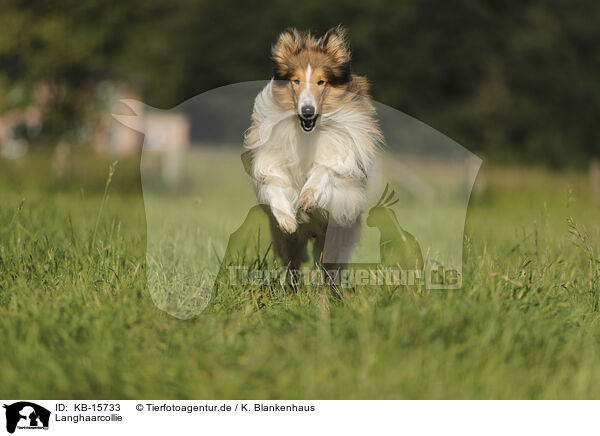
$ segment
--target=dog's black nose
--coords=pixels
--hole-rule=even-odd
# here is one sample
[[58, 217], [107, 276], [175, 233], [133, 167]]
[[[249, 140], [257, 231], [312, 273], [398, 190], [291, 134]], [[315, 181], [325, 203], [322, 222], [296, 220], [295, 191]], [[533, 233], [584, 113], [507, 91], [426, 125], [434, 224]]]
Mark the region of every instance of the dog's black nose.
[[305, 118], [312, 118], [315, 114], [315, 107], [311, 105], [303, 105], [301, 109], [302, 116]]

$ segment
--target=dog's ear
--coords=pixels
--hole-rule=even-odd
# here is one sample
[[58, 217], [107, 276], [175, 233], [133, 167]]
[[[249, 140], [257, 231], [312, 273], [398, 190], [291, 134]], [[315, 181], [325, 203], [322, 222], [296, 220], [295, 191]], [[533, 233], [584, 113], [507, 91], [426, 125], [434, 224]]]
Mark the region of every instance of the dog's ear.
[[346, 30], [339, 25], [327, 31], [323, 37], [319, 39], [318, 43], [321, 50], [332, 56], [335, 61], [341, 64], [348, 63], [350, 60], [350, 52], [346, 40]]
[[302, 47], [302, 37], [296, 28], [287, 28], [280, 35], [276, 44], [272, 48], [272, 57], [275, 62], [286, 62], [287, 57], [298, 53]]

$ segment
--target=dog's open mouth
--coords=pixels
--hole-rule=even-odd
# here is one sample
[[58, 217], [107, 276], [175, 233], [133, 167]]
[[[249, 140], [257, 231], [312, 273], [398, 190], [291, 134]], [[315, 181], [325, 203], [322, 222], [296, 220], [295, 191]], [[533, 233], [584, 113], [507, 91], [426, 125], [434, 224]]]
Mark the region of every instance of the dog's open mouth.
[[299, 116], [300, 124], [303, 131], [307, 132], [311, 132], [314, 128], [316, 125], [316, 120], [317, 122], [318, 115], [310, 119], [302, 118], [304, 117]]

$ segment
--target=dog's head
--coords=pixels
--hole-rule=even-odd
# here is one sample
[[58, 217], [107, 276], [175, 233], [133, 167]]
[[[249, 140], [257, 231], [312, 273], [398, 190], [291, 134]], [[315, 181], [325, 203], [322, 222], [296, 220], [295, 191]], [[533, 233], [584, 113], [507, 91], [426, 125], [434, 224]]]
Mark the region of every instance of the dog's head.
[[300, 126], [304, 132], [311, 132], [315, 127], [320, 114], [332, 110], [336, 104], [336, 100], [352, 79], [350, 64], [350, 54], [345, 39], [345, 30], [339, 26], [329, 30], [320, 38], [316, 39], [308, 32], [300, 32], [295, 29], [286, 29], [279, 37], [277, 42], [272, 49], [272, 55], [274, 63], [274, 77], [275, 81], [274, 92], [277, 99], [283, 106], [293, 108], [299, 118]]

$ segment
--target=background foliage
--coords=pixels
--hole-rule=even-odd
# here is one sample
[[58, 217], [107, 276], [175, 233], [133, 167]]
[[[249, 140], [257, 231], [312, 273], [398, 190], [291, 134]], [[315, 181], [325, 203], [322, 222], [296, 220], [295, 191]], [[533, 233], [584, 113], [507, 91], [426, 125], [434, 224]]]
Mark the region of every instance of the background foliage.
[[55, 138], [77, 130], [90, 111], [90, 102], [97, 96], [99, 84], [107, 80], [125, 82], [137, 89], [148, 104], [164, 108], [171, 107], [199, 93], [229, 83], [270, 78], [269, 47], [282, 29], [290, 25], [320, 33], [339, 22], [347, 27], [354, 54], [354, 71], [371, 79], [375, 99], [410, 114], [450, 136], [473, 151], [504, 160], [541, 161], [553, 166], [583, 163], [600, 152], [599, 134], [595, 124], [600, 107], [600, 52], [596, 49], [600, 40], [600, 4], [592, 1], [571, 2], [564, 0], [495, 1], [459, 0], [454, 2], [373, 0], [369, 2], [349, 0], [258, 3], [235, 0], [135, 0], [120, 2], [62, 0], [57, 2], [5, 0], [0, 20], [0, 111], [29, 104], [39, 82], [50, 84], [55, 96], [52, 107], [45, 115], [41, 138]]

